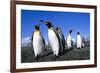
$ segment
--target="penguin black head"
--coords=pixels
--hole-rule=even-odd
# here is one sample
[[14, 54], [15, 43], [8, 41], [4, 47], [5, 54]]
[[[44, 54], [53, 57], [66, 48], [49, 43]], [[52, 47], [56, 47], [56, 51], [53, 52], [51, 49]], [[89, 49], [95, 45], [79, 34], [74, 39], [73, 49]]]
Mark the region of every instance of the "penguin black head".
[[60, 27], [56, 27], [56, 28], [57, 31], [61, 31], [61, 28]]
[[35, 27], [35, 30], [39, 30], [39, 25], [35, 25], [34, 29]]
[[53, 27], [52, 23], [48, 21], [47, 21], [39, 20], [44, 23], [48, 28]]
[[72, 31], [72, 30], [70, 30], [69, 32], [71, 35]]
[[59, 27], [57, 27], [56, 29], [58, 32], [59, 28]]
[[81, 32], [77, 32], [78, 36], [80, 33]]
[[52, 23], [48, 21], [47, 20], [44, 24], [49, 28], [52, 27]]

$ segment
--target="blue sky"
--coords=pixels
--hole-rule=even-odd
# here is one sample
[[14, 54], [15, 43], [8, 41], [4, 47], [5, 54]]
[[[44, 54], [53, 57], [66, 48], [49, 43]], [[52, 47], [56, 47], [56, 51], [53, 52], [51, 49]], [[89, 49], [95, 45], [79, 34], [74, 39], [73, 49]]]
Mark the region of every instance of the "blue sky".
[[[40, 19], [43, 20], [47, 20], [52, 22], [52, 23], [55, 27], [58, 26], [60, 27], [66, 39], [69, 30], [71, 29], [75, 29], [74, 30], [72, 33], [72, 37], [75, 38], [76, 38], [76, 33], [79, 31], [83, 37], [89, 37], [90, 35], [90, 14], [88, 13], [70, 12], [62, 12], [50, 11], [46, 11], [30, 10], [21, 10], [21, 38], [24, 38], [28, 36], [29, 37], [31, 37], [32, 33], [33, 31], [34, 33], [34, 25], [38, 24]], [[41, 23], [40, 30], [42, 34], [46, 41], [47, 39], [48, 41], [48, 31], [46, 26], [42, 24]]]

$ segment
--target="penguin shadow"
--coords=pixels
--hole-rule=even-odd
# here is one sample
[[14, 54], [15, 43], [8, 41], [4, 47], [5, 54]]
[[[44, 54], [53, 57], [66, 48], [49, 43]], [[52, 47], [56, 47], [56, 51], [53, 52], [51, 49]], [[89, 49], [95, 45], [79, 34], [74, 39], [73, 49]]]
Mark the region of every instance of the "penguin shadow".
[[51, 54], [53, 54], [53, 52], [51, 52], [41, 55], [42, 58], [47, 56]]
[[66, 54], [74, 49], [74, 47], [71, 47], [69, 50], [66, 46], [65, 48], [67, 49], [63, 50], [63, 52], [60, 52], [59, 55], [62, 56], [65, 54]]
[[81, 46], [81, 48], [79, 47], [80, 48], [75, 47], [78, 49], [81, 49], [85, 47]]
[[38, 62], [43, 61], [55, 61], [59, 60], [60, 56], [60, 55], [57, 56], [52, 53], [54, 52], [51, 51], [47, 52], [49, 51], [44, 51], [46, 52], [42, 53], [36, 61]]
[[34, 62], [46, 61], [49, 56], [53, 54], [54, 53], [50, 50], [45, 50], [39, 55], [37, 56], [39, 57], [34, 57], [33, 60], [34, 58]]
[[74, 49], [74, 47], [71, 47], [71, 48], [66, 51], [70, 51]]

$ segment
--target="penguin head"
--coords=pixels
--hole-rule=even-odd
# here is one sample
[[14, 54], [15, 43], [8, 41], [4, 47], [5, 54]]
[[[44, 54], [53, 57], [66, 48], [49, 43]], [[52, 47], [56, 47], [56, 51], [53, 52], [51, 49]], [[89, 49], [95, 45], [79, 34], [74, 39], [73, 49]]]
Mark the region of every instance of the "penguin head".
[[59, 29], [59, 27], [56, 27], [57, 32]]
[[35, 25], [34, 29], [35, 28], [36, 31], [37, 29], [39, 32], [39, 25]]
[[60, 27], [56, 27], [56, 29], [57, 31], [61, 31]]
[[80, 33], [81, 32], [77, 32], [78, 36]]
[[53, 27], [52, 23], [48, 21], [47, 21], [39, 20], [44, 23], [48, 28]]
[[72, 31], [72, 30], [70, 30], [69, 32], [71, 35]]
[[47, 20], [44, 24], [49, 28], [52, 27], [52, 23], [48, 21]]

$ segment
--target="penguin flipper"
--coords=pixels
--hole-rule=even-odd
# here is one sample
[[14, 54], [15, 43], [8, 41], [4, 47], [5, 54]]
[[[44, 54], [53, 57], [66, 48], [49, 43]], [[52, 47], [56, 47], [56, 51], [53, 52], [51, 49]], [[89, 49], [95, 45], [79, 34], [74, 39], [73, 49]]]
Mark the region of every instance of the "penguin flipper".
[[45, 40], [43, 38], [44, 49], [46, 52]]
[[44, 52], [45, 50], [46, 52], [45, 41], [42, 35], [40, 36], [42, 36], [42, 40], [44, 45]]
[[70, 41], [72, 42], [71, 45], [73, 48], [73, 40]]
[[58, 31], [61, 36], [61, 38], [62, 50], [65, 50], [65, 38], [63, 33], [61, 29], [60, 27]]

